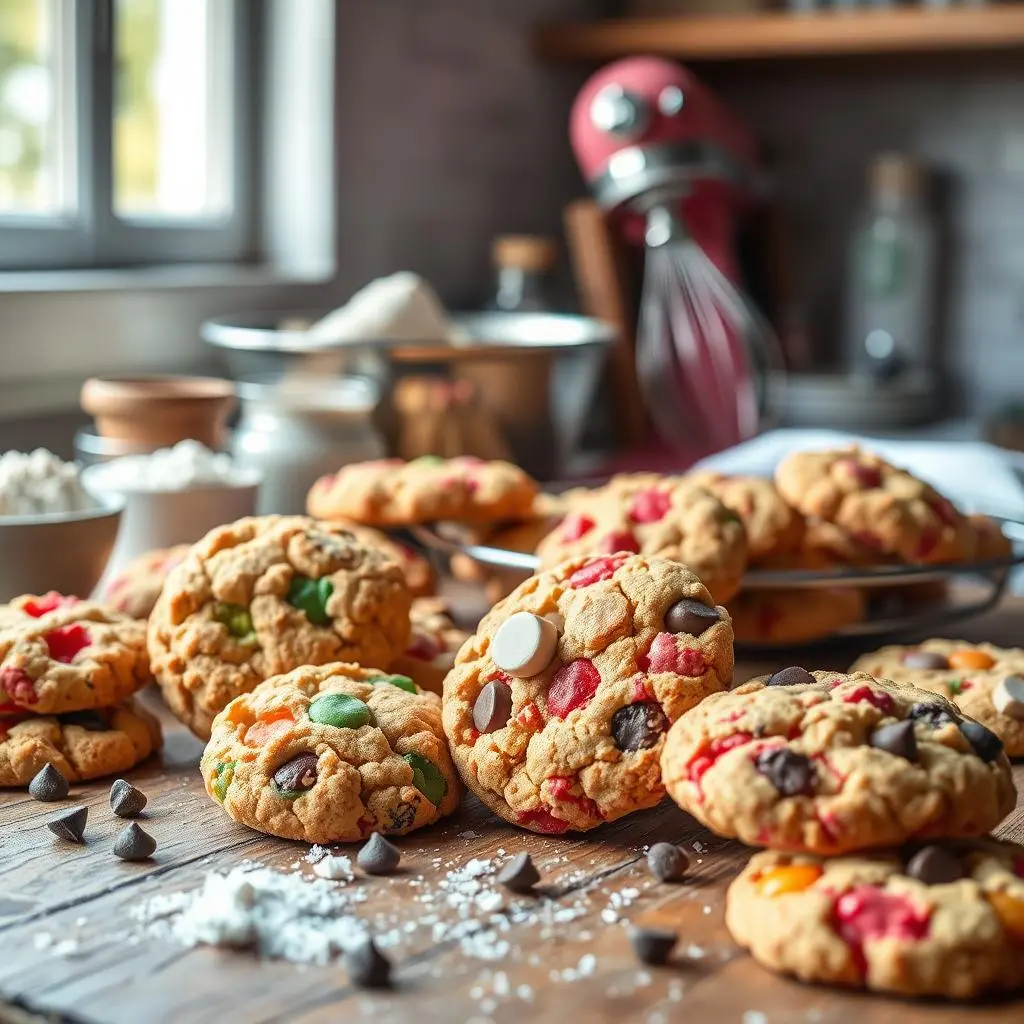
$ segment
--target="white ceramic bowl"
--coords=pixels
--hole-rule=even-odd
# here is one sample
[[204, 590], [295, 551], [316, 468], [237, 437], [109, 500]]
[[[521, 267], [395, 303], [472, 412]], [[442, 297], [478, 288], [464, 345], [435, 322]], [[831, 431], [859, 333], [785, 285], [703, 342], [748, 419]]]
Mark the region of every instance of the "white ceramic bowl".
[[97, 496], [100, 508], [82, 512], [32, 516], [0, 517], [0, 602], [25, 593], [43, 593], [54, 590], [64, 594], [87, 597], [100, 580], [118, 534], [125, 502], [120, 495]]

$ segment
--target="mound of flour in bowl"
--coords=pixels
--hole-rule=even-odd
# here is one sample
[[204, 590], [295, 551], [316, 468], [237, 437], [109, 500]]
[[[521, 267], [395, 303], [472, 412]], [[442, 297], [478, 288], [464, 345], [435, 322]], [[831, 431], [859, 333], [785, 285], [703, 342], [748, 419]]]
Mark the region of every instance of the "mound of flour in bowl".
[[96, 508], [96, 503], [84, 490], [79, 479], [79, 469], [76, 464], [64, 461], [46, 449], [39, 448], [29, 454], [10, 450], [0, 457], [0, 516], [29, 516], [78, 512]]
[[198, 487], [238, 483], [238, 475], [229, 455], [216, 453], [196, 440], [184, 440], [170, 448], [160, 449], [150, 454], [126, 456], [110, 461], [90, 470], [90, 486], [105, 491], [121, 492], [144, 491], [175, 491]]

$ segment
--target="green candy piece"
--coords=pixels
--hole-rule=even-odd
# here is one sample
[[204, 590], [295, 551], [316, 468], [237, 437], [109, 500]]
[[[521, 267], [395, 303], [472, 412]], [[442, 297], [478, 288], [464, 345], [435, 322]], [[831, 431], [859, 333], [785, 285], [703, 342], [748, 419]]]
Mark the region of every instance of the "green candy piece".
[[323, 626], [331, 621], [326, 609], [326, 605], [334, 590], [333, 584], [328, 578], [314, 579], [296, 575], [292, 580], [288, 588], [287, 600], [290, 605], [304, 612], [309, 621], [315, 625]]
[[951, 695], [960, 695], [964, 688], [964, 680], [955, 678], [947, 681], [947, 687]]
[[219, 802], [223, 803], [226, 796], [227, 790], [233, 780], [234, 770], [237, 762], [218, 762], [215, 769], [215, 779], [213, 780], [212, 787], [214, 794]]
[[225, 625], [232, 636], [241, 639], [251, 638], [254, 633], [254, 627], [250, 612], [247, 607], [240, 605], [223, 602], [218, 602], [214, 608], [214, 616], [217, 621]]
[[442, 464], [445, 461], [443, 457], [429, 454], [418, 457], [412, 461], [412, 465], [430, 466]]
[[372, 722], [372, 714], [366, 703], [354, 697], [339, 693], [329, 693], [319, 697], [309, 705], [308, 714], [311, 721], [339, 728], [355, 729]]
[[447, 782], [440, 770], [428, 759], [417, 753], [404, 754], [404, 759], [409, 763], [413, 771], [413, 784], [433, 805], [439, 806], [447, 791]]
[[386, 684], [392, 685], [410, 693], [415, 694], [419, 692], [416, 684], [410, 677], [398, 674], [392, 674], [373, 677], [369, 680], [373, 685]]

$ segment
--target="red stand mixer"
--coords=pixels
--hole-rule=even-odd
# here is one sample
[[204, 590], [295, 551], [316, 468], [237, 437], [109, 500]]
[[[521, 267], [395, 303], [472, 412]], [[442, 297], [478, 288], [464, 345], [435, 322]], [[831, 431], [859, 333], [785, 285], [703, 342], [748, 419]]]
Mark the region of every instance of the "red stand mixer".
[[636, 351], [637, 373], [650, 415], [663, 438], [675, 447], [703, 454], [731, 446], [756, 434], [767, 399], [769, 372], [779, 365], [778, 344], [766, 322], [742, 291], [734, 251], [735, 225], [754, 190], [758, 169], [755, 140], [745, 126], [686, 69], [669, 61], [641, 56], [613, 63], [590, 78], [577, 98], [571, 116], [571, 142], [591, 192], [630, 241], [647, 247]]

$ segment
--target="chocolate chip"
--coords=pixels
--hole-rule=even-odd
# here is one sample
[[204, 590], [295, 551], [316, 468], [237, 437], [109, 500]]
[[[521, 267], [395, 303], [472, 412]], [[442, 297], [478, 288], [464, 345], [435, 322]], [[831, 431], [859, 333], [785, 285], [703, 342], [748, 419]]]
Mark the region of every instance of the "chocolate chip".
[[135, 822], [131, 822], [118, 833], [113, 846], [113, 853], [121, 859], [128, 861], [140, 861], [149, 858], [155, 851], [157, 846], [156, 841]]
[[916, 649], [908, 651], [903, 655], [902, 662], [905, 667], [920, 670], [944, 670], [949, 668], [949, 663], [945, 656], [937, 652]]
[[699, 636], [709, 627], [721, 619], [716, 609], [696, 600], [682, 599], [669, 607], [665, 614], [665, 627], [668, 632], [674, 634], [688, 634], [694, 636]]
[[491, 733], [505, 726], [510, 719], [513, 703], [511, 687], [506, 683], [499, 681], [493, 681], [486, 684], [477, 697], [473, 710], [473, 718], [476, 729], [483, 734]]
[[52, 763], [48, 762], [35, 776], [31, 781], [28, 788], [29, 794], [35, 799], [42, 802], [52, 802], [67, 798], [70, 788], [67, 779], [56, 769]]
[[400, 863], [401, 855], [399, 849], [379, 833], [375, 832], [358, 852], [357, 859], [357, 864], [365, 873], [373, 875], [385, 875], [394, 872]]
[[401, 801], [388, 810], [389, 820], [388, 830], [397, 832], [409, 829], [414, 824], [417, 814], [417, 805], [406, 801]]
[[613, 738], [618, 749], [625, 752], [648, 749], [656, 745], [659, 739], [668, 727], [668, 721], [658, 702], [647, 701], [634, 703], [619, 709], [612, 717], [611, 728]]
[[869, 737], [869, 745], [874, 748], [888, 752], [912, 762], [916, 762], [918, 753], [913, 720], [905, 720], [880, 727], [872, 732]]
[[314, 753], [304, 753], [294, 757], [278, 768], [273, 775], [273, 782], [279, 792], [289, 794], [293, 793], [300, 794], [310, 789], [316, 784], [318, 776], [317, 766], [319, 761]]
[[757, 758], [756, 767], [783, 796], [807, 795], [813, 791], [816, 774], [813, 762], [805, 756], [787, 748], [763, 751]]
[[388, 988], [390, 985], [391, 963], [379, 950], [371, 937], [367, 936], [346, 952], [346, 963], [350, 979], [357, 987], [376, 989]]
[[959, 718], [950, 706], [933, 702], [921, 702], [913, 705], [908, 712], [908, 718], [925, 722], [933, 728], [938, 729], [950, 724], [959, 724]]
[[964, 877], [964, 872], [958, 858], [941, 846], [929, 845], [920, 849], [910, 858], [905, 867], [905, 874], [927, 885], [934, 885], [952, 883]]
[[103, 732], [111, 730], [109, 720], [99, 711], [95, 710], [81, 710], [62, 713], [59, 717], [62, 725], [74, 725], [91, 732]]
[[651, 965], [662, 965], [667, 961], [678, 940], [677, 933], [668, 930], [638, 927], [632, 930], [630, 934], [630, 942], [637, 957], [641, 962]]
[[512, 892], [520, 894], [531, 894], [535, 885], [540, 881], [540, 875], [529, 854], [523, 853], [516, 856], [500, 870], [497, 876], [497, 881], [504, 887]]
[[676, 845], [664, 842], [660, 842], [651, 846], [647, 855], [647, 863], [650, 873], [658, 880], [664, 882], [679, 880], [683, 877], [689, 866], [688, 856]]
[[790, 666], [774, 672], [766, 681], [766, 686], [788, 686], [812, 684], [816, 683], [814, 676], [805, 669], [795, 666]]
[[46, 827], [58, 837], [69, 842], [82, 843], [89, 809], [85, 806], [77, 806], [60, 813], [46, 822]]
[[959, 723], [961, 732], [968, 741], [976, 753], [983, 761], [990, 762], [995, 760], [1002, 754], [1004, 747], [1003, 741], [993, 732], [978, 722], [971, 719], [965, 719]]
[[110, 806], [115, 815], [125, 818], [131, 818], [137, 816], [146, 806], [148, 799], [144, 793], [123, 779], [118, 779], [112, 784], [110, 792]]

